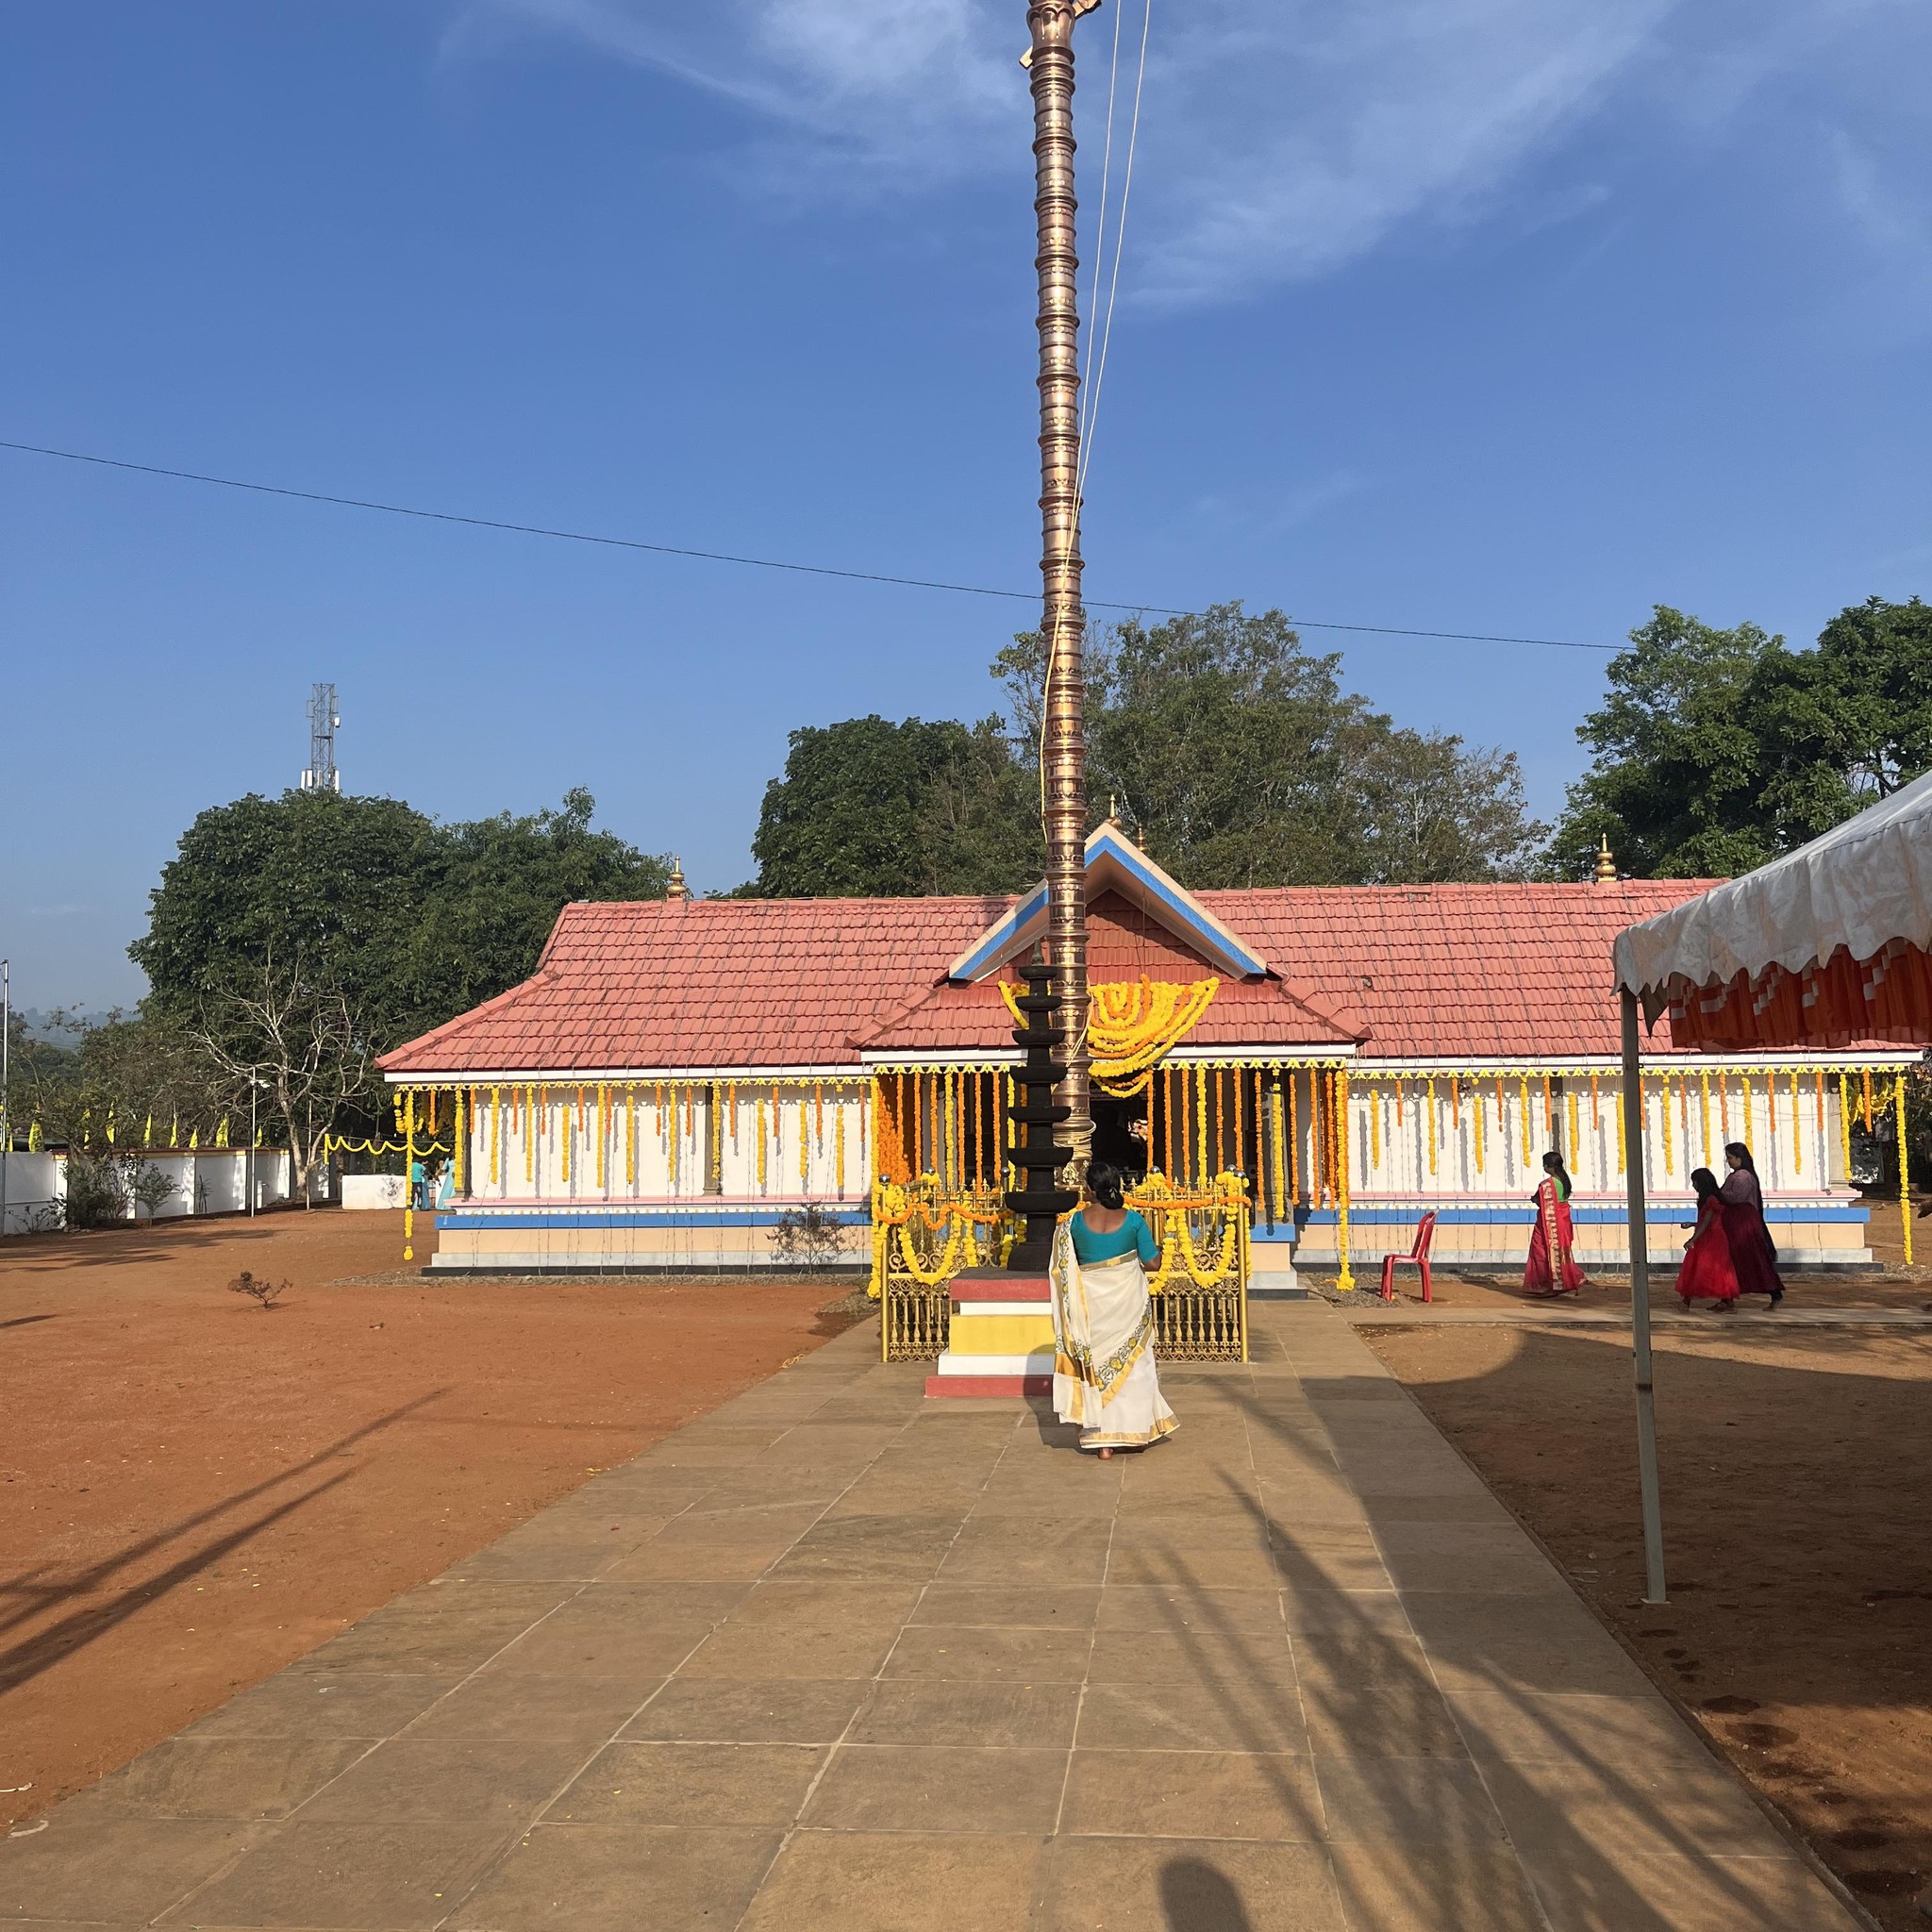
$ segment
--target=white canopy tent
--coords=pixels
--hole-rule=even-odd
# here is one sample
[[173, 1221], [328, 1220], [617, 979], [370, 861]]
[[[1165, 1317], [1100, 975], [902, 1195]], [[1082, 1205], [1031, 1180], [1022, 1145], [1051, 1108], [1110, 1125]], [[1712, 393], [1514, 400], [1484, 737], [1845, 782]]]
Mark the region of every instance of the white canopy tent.
[[[1856, 1041], [1932, 1042], [1932, 774], [1927, 774], [1791, 854], [1622, 932], [1612, 949], [1623, 1010], [1624, 1104], [1627, 1118], [1641, 1117], [1639, 1008], [1652, 1026], [1668, 1009], [1674, 1045], [1729, 1050], [1844, 1046]], [[1642, 1136], [1629, 1137], [1628, 1187], [1634, 1353], [1648, 1601], [1665, 1601], [1652, 1381]]]

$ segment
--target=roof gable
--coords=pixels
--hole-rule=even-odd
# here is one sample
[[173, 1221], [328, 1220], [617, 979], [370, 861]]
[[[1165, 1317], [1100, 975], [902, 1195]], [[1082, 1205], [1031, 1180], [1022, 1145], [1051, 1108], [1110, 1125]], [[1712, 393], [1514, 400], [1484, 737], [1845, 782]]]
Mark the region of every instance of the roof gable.
[[[1237, 978], [1257, 978], [1268, 973], [1268, 963], [1203, 904], [1146, 856], [1111, 820], [1090, 835], [1085, 849], [1087, 897], [1091, 906], [1111, 891], [1182, 942], [1183, 946], [1221, 974]], [[1048, 887], [1043, 880], [994, 923], [949, 968], [946, 976], [957, 984], [983, 980], [1041, 941], [1047, 928]]]

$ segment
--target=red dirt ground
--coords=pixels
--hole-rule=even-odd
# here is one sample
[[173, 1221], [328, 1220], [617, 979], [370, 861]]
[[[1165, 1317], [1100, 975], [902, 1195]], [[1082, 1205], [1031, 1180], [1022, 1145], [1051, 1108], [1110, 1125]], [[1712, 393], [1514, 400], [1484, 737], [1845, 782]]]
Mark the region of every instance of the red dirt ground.
[[1924, 1529], [1932, 1488], [1932, 1335], [1759, 1328], [1707, 1335], [1674, 1329], [1657, 1338], [1656, 1388], [1669, 1595], [1666, 1607], [1644, 1607], [1629, 1335], [1483, 1326], [1414, 1327], [1359, 1331], [1514, 1511], [1541, 1537], [1578, 1589], [1619, 1631], [1655, 1680], [1688, 1707], [1723, 1752], [1786, 1814], [1876, 1918], [1898, 1931], [1926, 1924], [1913, 1902], [1932, 1886], [1932, 1552]]
[[[401, 1214], [294, 1213], [8, 1241], [0, 1269], [0, 1826], [33, 1816], [581, 1484], [817, 1345], [844, 1324], [819, 1312], [839, 1291], [823, 1283], [432, 1282], [400, 1276]], [[271, 1312], [224, 1287], [242, 1268], [294, 1284]]]

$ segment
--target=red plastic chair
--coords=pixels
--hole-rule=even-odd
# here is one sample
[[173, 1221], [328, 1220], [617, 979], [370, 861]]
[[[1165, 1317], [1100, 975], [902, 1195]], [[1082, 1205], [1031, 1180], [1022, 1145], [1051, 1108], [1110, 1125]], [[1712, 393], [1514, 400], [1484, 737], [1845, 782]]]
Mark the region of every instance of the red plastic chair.
[[1422, 1218], [1413, 1246], [1407, 1256], [1390, 1255], [1382, 1257], [1381, 1298], [1390, 1303], [1394, 1299], [1394, 1272], [1398, 1265], [1415, 1265], [1419, 1270], [1422, 1286], [1421, 1299], [1425, 1303], [1432, 1303], [1432, 1293], [1429, 1251], [1439, 1211], [1432, 1209], [1425, 1212]]

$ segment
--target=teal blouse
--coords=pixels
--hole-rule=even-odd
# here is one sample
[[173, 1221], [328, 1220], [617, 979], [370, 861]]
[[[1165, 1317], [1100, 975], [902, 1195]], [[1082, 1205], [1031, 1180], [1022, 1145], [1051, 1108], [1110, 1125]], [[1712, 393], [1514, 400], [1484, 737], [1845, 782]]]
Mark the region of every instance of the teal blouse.
[[1128, 1210], [1120, 1228], [1106, 1234], [1088, 1228], [1083, 1212], [1075, 1211], [1070, 1224], [1075, 1256], [1081, 1264], [1097, 1265], [1116, 1259], [1136, 1251], [1143, 1267], [1153, 1268], [1158, 1258], [1158, 1252], [1150, 1226], [1137, 1210]]

